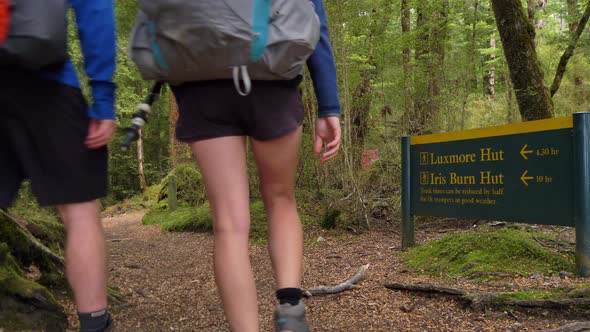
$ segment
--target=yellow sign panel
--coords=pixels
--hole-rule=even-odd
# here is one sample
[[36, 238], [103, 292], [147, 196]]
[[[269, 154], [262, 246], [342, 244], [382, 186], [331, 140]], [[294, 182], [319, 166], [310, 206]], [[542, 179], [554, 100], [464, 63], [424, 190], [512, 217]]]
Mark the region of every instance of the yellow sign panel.
[[[533, 121], [499, 126], [477, 129], [454, 132], [411, 137], [411, 145], [418, 145], [438, 143], [484, 138], [530, 133], [570, 128], [573, 128], [573, 116], [552, 119]], [[529, 151], [523, 148], [522, 153], [525, 157]], [[423, 162], [428, 159], [421, 159], [421, 161]]]

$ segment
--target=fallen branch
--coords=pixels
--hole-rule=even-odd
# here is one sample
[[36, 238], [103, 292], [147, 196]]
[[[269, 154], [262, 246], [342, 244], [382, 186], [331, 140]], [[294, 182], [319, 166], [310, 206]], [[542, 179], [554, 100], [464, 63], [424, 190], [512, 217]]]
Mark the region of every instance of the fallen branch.
[[575, 323], [570, 324], [554, 329], [540, 330], [536, 332], [577, 332], [590, 331], [590, 322], [577, 322]]
[[362, 280], [367, 269], [369, 268], [370, 264], [365, 265], [360, 267], [357, 273], [353, 277], [342, 283], [336, 286], [330, 287], [323, 286], [314, 288], [303, 289], [304, 296], [309, 297], [317, 295], [327, 295], [340, 293], [347, 290], [351, 290], [357, 288], [357, 283]]
[[400, 290], [417, 292], [434, 293], [456, 296], [462, 296], [468, 294], [465, 290], [454, 288], [447, 287], [424, 283], [412, 284], [408, 284], [394, 283], [392, 284], [386, 284], [385, 287], [389, 289], [396, 290]]
[[562, 308], [571, 306], [586, 305], [590, 305], [590, 299], [586, 298], [580, 299], [554, 299], [532, 300], [514, 300], [505, 302], [508, 305], [513, 305], [522, 307], [535, 308]]
[[408, 284], [395, 283], [383, 285], [389, 289], [403, 291], [407, 291], [423, 293], [432, 293], [445, 295], [453, 297], [467, 303], [472, 309], [479, 310], [488, 307], [514, 306], [526, 308], [536, 308], [559, 309], [574, 306], [586, 306], [590, 305], [590, 298], [564, 299], [552, 299], [530, 300], [511, 300], [507, 298], [508, 293], [474, 293], [461, 289], [435, 285], [426, 283]]

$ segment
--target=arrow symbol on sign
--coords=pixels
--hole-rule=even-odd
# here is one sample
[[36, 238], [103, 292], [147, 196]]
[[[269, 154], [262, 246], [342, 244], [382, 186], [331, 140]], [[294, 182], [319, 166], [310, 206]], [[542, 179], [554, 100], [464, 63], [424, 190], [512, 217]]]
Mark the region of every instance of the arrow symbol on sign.
[[528, 146], [528, 144], [525, 144], [523, 148], [521, 149], [520, 153], [525, 160], [528, 160], [528, 158], [527, 154], [531, 154], [534, 152], [531, 150], [527, 150]]
[[529, 183], [526, 181], [532, 180], [535, 178], [531, 176], [527, 176], [528, 174], [528, 170], [525, 170], [525, 171], [521, 177], [521, 181], [526, 185], [524, 186], [529, 186]]

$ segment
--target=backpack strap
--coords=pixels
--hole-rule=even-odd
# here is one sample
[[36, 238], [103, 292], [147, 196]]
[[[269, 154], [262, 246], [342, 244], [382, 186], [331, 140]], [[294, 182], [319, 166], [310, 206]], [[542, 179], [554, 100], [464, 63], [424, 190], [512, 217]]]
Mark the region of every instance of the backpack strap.
[[[256, 63], [263, 55], [267, 46], [269, 25], [270, 23], [271, 0], [253, 0], [252, 38], [250, 60], [252, 64]], [[252, 83], [249, 75], [247, 66], [243, 65], [233, 67], [233, 79], [236, 90], [242, 96], [246, 96], [252, 91]], [[244, 86], [243, 90], [240, 81], [240, 76]]]
[[150, 20], [149, 25], [149, 33], [151, 41], [152, 52], [156, 61], [158, 65], [161, 69], [168, 70], [170, 69], [164, 57], [161, 49], [157, 41], [156, 28], [155, 22]]
[[256, 63], [264, 53], [267, 46], [271, 7], [271, 0], [253, 0], [253, 12], [252, 29], [253, 37], [251, 49], [250, 62], [252, 63]]

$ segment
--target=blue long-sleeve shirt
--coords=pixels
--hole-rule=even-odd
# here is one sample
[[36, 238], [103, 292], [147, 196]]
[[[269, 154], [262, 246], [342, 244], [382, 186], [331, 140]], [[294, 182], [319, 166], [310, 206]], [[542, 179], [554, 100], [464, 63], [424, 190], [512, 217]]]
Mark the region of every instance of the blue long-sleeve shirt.
[[[113, 0], [69, 0], [75, 15], [78, 33], [84, 59], [84, 68], [87, 75], [89, 77], [93, 100], [88, 112], [90, 118], [99, 119], [115, 119], [114, 101], [116, 85], [112, 82], [116, 64], [116, 39]], [[80, 83], [72, 62], [68, 61], [63, 67], [44, 71], [42, 75], [47, 78], [54, 80], [73, 87], [80, 88]]]
[[340, 108], [336, 67], [328, 29], [328, 23], [323, 0], [312, 0], [315, 6], [316, 12], [320, 19], [321, 27], [320, 39], [315, 51], [311, 57], [307, 60], [307, 65], [311, 75], [318, 103], [319, 117], [338, 116], [341, 110]]

